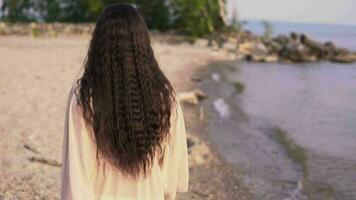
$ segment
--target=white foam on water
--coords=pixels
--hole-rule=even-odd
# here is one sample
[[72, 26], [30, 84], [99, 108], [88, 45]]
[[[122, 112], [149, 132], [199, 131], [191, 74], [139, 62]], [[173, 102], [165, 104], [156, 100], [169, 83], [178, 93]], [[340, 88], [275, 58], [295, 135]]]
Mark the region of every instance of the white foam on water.
[[282, 199], [285, 200], [307, 200], [307, 197], [303, 195], [302, 191], [303, 189], [303, 185], [302, 181], [299, 181], [298, 183], [298, 187], [293, 191], [291, 192], [289, 197]]
[[214, 82], [219, 82], [220, 80], [220, 75], [217, 73], [212, 73], [211, 76], [212, 80], [216, 81]]
[[221, 118], [228, 118], [230, 115], [230, 108], [229, 106], [224, 99], [220, 98], [216, 100], [213, 103], [215, 109], [219, 114]]

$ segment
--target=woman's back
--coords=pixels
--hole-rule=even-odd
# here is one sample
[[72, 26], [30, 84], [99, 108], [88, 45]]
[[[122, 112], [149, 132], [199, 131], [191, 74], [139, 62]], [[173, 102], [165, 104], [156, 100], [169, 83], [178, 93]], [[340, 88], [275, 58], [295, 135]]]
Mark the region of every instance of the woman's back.
[[108, 7], [97, 21], [90, 44], [83, 74], [72, 89], [68, 98], [63, 146], [62, 191], [62, 199], [138, 199], [142, 200], [149, 199], [157, 200], [162, 199], [167, 195], [174, 199], [176, 191], [186, 191], [188, 182], [187, 147], [183, 115], [178, 101], [176, 101], [174, 89], [169, 81], [161, 71], [155, 58], [151, 47], [149, 35], [146, 25], [136, 9], [128, 5], [123, 4]]
[[72, 89], [68, 97], [63, 145], [61, 199], [70, 200], [88, 200], [92, 199], [109, 200], [149, 200], [174, 199], [176, 191], [183, 192], [187, 191], [188, 183], [188, 166], [186, 137], [183, 114], [179, 102], [177, 102], [176, 112], [173, 112], [171, 119], [171, 137], [164, 145], [164, 150], [162, 155], [157, 154], [153, 162], [150, 175], [146, 177], [137, 180], [126, 176], [106, 162], [99, 166], [96, 159], [96, 144], [90, 136], [83, 120], [80, 109], [77, 105], [75, 96]]

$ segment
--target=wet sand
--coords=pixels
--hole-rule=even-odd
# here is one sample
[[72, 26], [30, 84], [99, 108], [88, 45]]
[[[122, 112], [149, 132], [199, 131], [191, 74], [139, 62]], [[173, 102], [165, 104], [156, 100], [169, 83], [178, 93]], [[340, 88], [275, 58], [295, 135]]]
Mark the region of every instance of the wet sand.
[[[0, 199], [59, 199], [60, 175], [60, 167], [37, 162], [30, 161], [30, 157], [43, 158], [57, 162], [61, 162], [61, 154], [65, 104], [68, 92], [74, 79], [82, 65], [86, 53], [89, 40], [89, 36], [63, 36], [56, 38], [38, 38], [8, 36], [0, 38], [0, 113], [0, 134], [1, 138], [0, 143]], [[183, 105], [188, 135], [190, 142], [190, 184], [189, 193], [178, 195], [178, 199], [248, 199], [248, 194], [239, 183], [239, 175], [217, 154], [206, 133], [207, 120], [201, 120], [201, 110], [199, 106]], [[199, 71], [211, 61], [229, 59], [229, 56], [222, 52], [218, 52], [185, 44], [171, 45], [154, 39], [153, 44], [156, 56], [161, 67], [178, 91], [188, 91], [193, 89], [197, 86], [190, 78], [199, 75]]]

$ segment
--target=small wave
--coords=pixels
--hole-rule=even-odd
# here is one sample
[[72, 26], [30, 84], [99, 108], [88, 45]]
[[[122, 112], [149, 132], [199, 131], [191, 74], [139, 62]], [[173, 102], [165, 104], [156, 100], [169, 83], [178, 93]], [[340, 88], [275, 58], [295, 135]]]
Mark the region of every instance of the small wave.
[[214, 82], [219, 82], [220, 80], [220, 75], [217, 73], [212, 73], [211, 76], [212, 80], [216, 81]]
[[293, 191], [291, 192], [289, 197], [282, 199], [285, 200], [307, 200], [307, 197], [303, 195], [302, 191], [303, 189], [303, 184], [300, 180], [298, 183], [298, 187]]
[[230, 110], [229, 106], [224, 99], [220, 98], [216, 100], [213, 103], [215, 110], [219, 113], [220, 117], [224, 118], [228, 118], [230, 115]]

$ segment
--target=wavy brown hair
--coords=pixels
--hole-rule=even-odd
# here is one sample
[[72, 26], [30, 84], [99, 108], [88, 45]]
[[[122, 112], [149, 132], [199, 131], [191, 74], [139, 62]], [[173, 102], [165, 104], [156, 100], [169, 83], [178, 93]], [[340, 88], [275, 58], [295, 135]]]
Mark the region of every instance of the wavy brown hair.
[[86, 124], [94, 136], [97, 147], [96, 159], [103, 158], [118, 169], [124, 174], [136, 178], [141, 175], [147, 175], [158, 150], [162, 152], [162, 142], [169, 134], [171, 114], [175, 96], [174, 90], [171, 84], [159, 67], [151, 47], [148, 29], [142, 17], [134, 7], [126, 4], [120, 4], [107, 7], [98, 20], [94, 29], [87, 56], [84, 66], [85, 68], [83, 76], [77, 81], [76, 95], [78, 103], [81, 108]]

